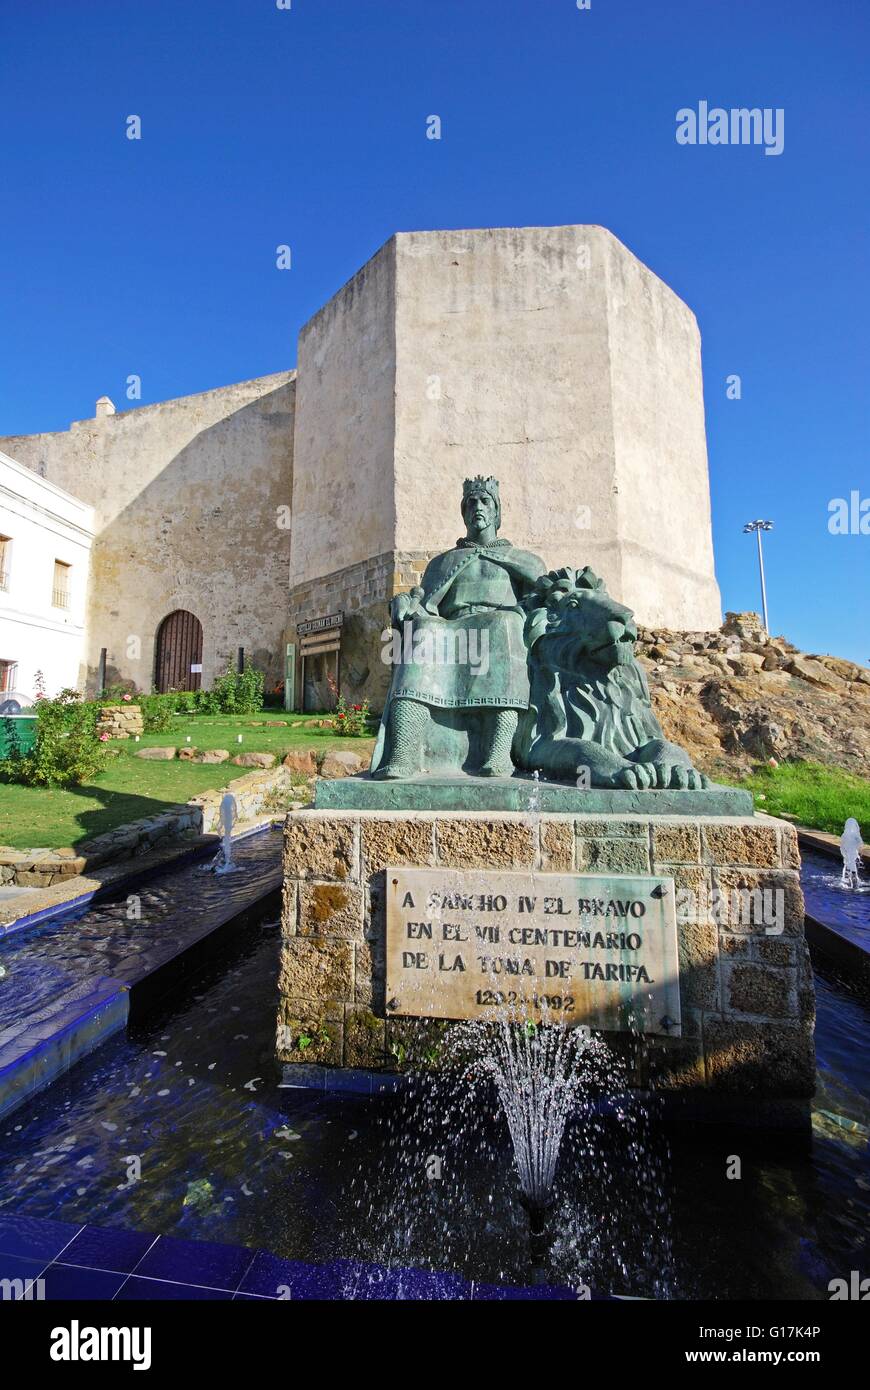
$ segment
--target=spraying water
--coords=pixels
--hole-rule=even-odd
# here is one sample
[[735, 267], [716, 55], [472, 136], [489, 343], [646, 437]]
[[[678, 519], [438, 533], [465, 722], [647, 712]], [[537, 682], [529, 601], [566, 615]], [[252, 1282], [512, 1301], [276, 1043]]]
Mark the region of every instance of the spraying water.
[[[411, 1267], [453, 1271], [513, 1284], [533, 1282], [591, 1288], [654, 1297], [669, 1296], [673, 1289], [666, 1142], [651, 1116], [652, 1101], [632, 1094], [625, 1062], [602, 1039], [582, 1028], [504, 1016], [501, 1020], [428, 1025], [409, 1031], [404, 1088], [379, 1113], [383, 1136], [378, 1163], [354, 1174], [348, 1189], [360, 1217], [353, 1225], [356, 1256], [398, 1269]], [[372, 1296], [356, 1288], [348, 1297]], [[655, 1229], [655, 1246], [647, 1237]]]
[[855, 818], [850, 817], [845, 823], [843, 833], [840, 840], [840, 850], [843, 861], [842, 880], [843, 886], [854, 889], [859, 887], [860, 883], [859, 866], [863, 842], [860, 826]]
[[232, 831], [238, 819], [238, 809], [235, 796], [227, 791], [222, 797], [219, 810], [219, 820], [221, 828], [221, 846], [213, 860], [203, 867], [204, 871], [222, 874], [236, 872], [238, 868], [233, 859], [232, 844]]
[[521, 1191], [534, 1226], [538, 1225], [552, 1204], [555, 1177], [566, 1124], [577, 1103], [579, 1093], [588, 1078], [584, 1052], [596, 1048], [588, 1029], [518, 1023], [504, 1020], [492, 1031], [486, 1048], [479, 1053], [478, 1070], [493, 1081], [510, 1133]]

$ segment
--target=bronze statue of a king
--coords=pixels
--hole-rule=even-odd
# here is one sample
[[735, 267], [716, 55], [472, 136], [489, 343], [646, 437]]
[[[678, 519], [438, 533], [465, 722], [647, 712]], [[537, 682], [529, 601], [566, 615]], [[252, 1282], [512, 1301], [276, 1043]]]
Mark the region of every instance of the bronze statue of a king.
[[511, 748], [520, 713], [530, 704], [522, 602], [546, 568], [539, 556], [518, 549], [498, 535], [502, 515], [497, 480], [480, 476], [464, 482], [461, 509], [467, 532], [452, 549], [434, 557], [427, 566], [420, 586], [395, 597], [391, 605], [392, 628], [381, 658], [393, 665], [392, 681], [371, 766], [372, 775], [383, 778], [408, 778], [423, 774], [510, 776], [513, 771]]

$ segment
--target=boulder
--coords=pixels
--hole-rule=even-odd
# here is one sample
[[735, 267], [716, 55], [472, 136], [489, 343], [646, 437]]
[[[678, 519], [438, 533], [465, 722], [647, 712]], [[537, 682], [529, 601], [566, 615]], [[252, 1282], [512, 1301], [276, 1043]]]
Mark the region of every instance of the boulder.
[[276, 761], [275, 754], [263, 752], [248, 752], [231, 758], [232, 765], [241, 767], [260, 768], [267, 769], [273, 767]]
[[684, 670], [694, 674], [709, 673], [710, 669], [709, 664], [701, 655], [694, 653], [681, 654], [678, 659], [678, 665], [680, 670]]
[[194, 760], [198, 750], [194, 746], [186, 745], [178, 749], [178, 758], [181, 760], [190, 761]]
[[216, 749], [211, 749], [195, 752], [192, 761], [201, 764], [218, 764], [226, 762], [230, 759], [230, 754], [228, 750]]
[[356, 775], [364, 769], [365, 764], [360, 755], [350, 751], [329, 752], [325, 757], [320, 769], [321, 778], [333, 779]]
[[811, 657], [797, 656], [790, 661], [787, 668], [791, 674], [819, 687], [831, 689], [841, 689], [845, 687], [846, 683], [842, 678], [827, 668], [818, 660]]
[[317, 770], [314, 749], [299, 749], [290, 751], [283, 759], [283, 766], [304, 776], [314, 776]]
[[755, 757], [768, 759], [774, 751], [782, 754], [788, 751], [790, 739], [787, 732], [782, 726], [762, 715], [758, 715], [739, 735], [740, 742], [745, 749]]
[[743, 678], [751, 679], [756, 673], [762, 669], [763, 657], [754, 653], [744, 653], [739, 656], [728, 658], [728, 663], [734, 673]]
[[773, 670], [763, 669], [759, 674], [760, 682], [762, 686], [772, 690], [776, 690], [785, 691], [789, 686], [792, 679], [788, 672], [782, 669]]
[[862, 668], [849, 661], [839, 658], [827, 656], [822, 656], [817, 658], [824, 667], [848, 682], [853, 682], [860, 679]]
[[147, 747], [137, 751], [136, 756], [148, 760], [173, 760], [176, 756], [176, 747], [157, 747]]

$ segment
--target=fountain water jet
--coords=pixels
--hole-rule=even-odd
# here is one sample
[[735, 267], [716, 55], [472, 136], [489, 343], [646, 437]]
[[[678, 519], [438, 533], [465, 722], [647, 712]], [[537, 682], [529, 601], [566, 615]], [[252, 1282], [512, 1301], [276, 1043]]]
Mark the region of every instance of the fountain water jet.
[[219, 810], [219, 819], [222, 833], [221, 846], [213, 860], [203, 867], [203, 871], [222, 875], [238, 871], [238, 866], [233, 862], [232, 845], [232, 830], [238, 819], [238, 809], [235, 796], [227, 791], [222, 797]]
[[471, 1043], [475, 1056], [472, 1079], [492, 1081], [509, 1130], [521, 1192], [520, 1202], [528, 1214], [533, 1237], [541, 1235], [554, 1202], [556, 1172], [566, 1125], [602, 1069], [611, 1073], [616, 1062], [606, 1045], [583, 1026], [567, 1027], [561, 1023], [537, 1023], [507, 1015], [489, 1027], [472, 1022], [459, 1031], [463, 1047]]
[[863, 842], [860, 826], [855, 818], [849, 817], [845, 823], [843, 833], [840, 840], [840, 849], [843, 861], [842, 880], [843, 885], [848, 888], [858, 888], [860, 882], [859, 865]]

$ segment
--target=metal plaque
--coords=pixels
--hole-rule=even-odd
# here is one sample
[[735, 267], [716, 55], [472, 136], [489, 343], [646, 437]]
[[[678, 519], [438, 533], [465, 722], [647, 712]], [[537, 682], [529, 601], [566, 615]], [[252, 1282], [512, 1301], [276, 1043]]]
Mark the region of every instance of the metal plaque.
[[505, 1014], [537, 1022], [558, 1022], [606, 1031], [629, 1031], [680, 1037], [681, 1025], [674, 879], [657, 876], [565, 874], [465, 870], [387, 868], [386, 991], [387, 1015], [458, 1019], [494, 1019]]

